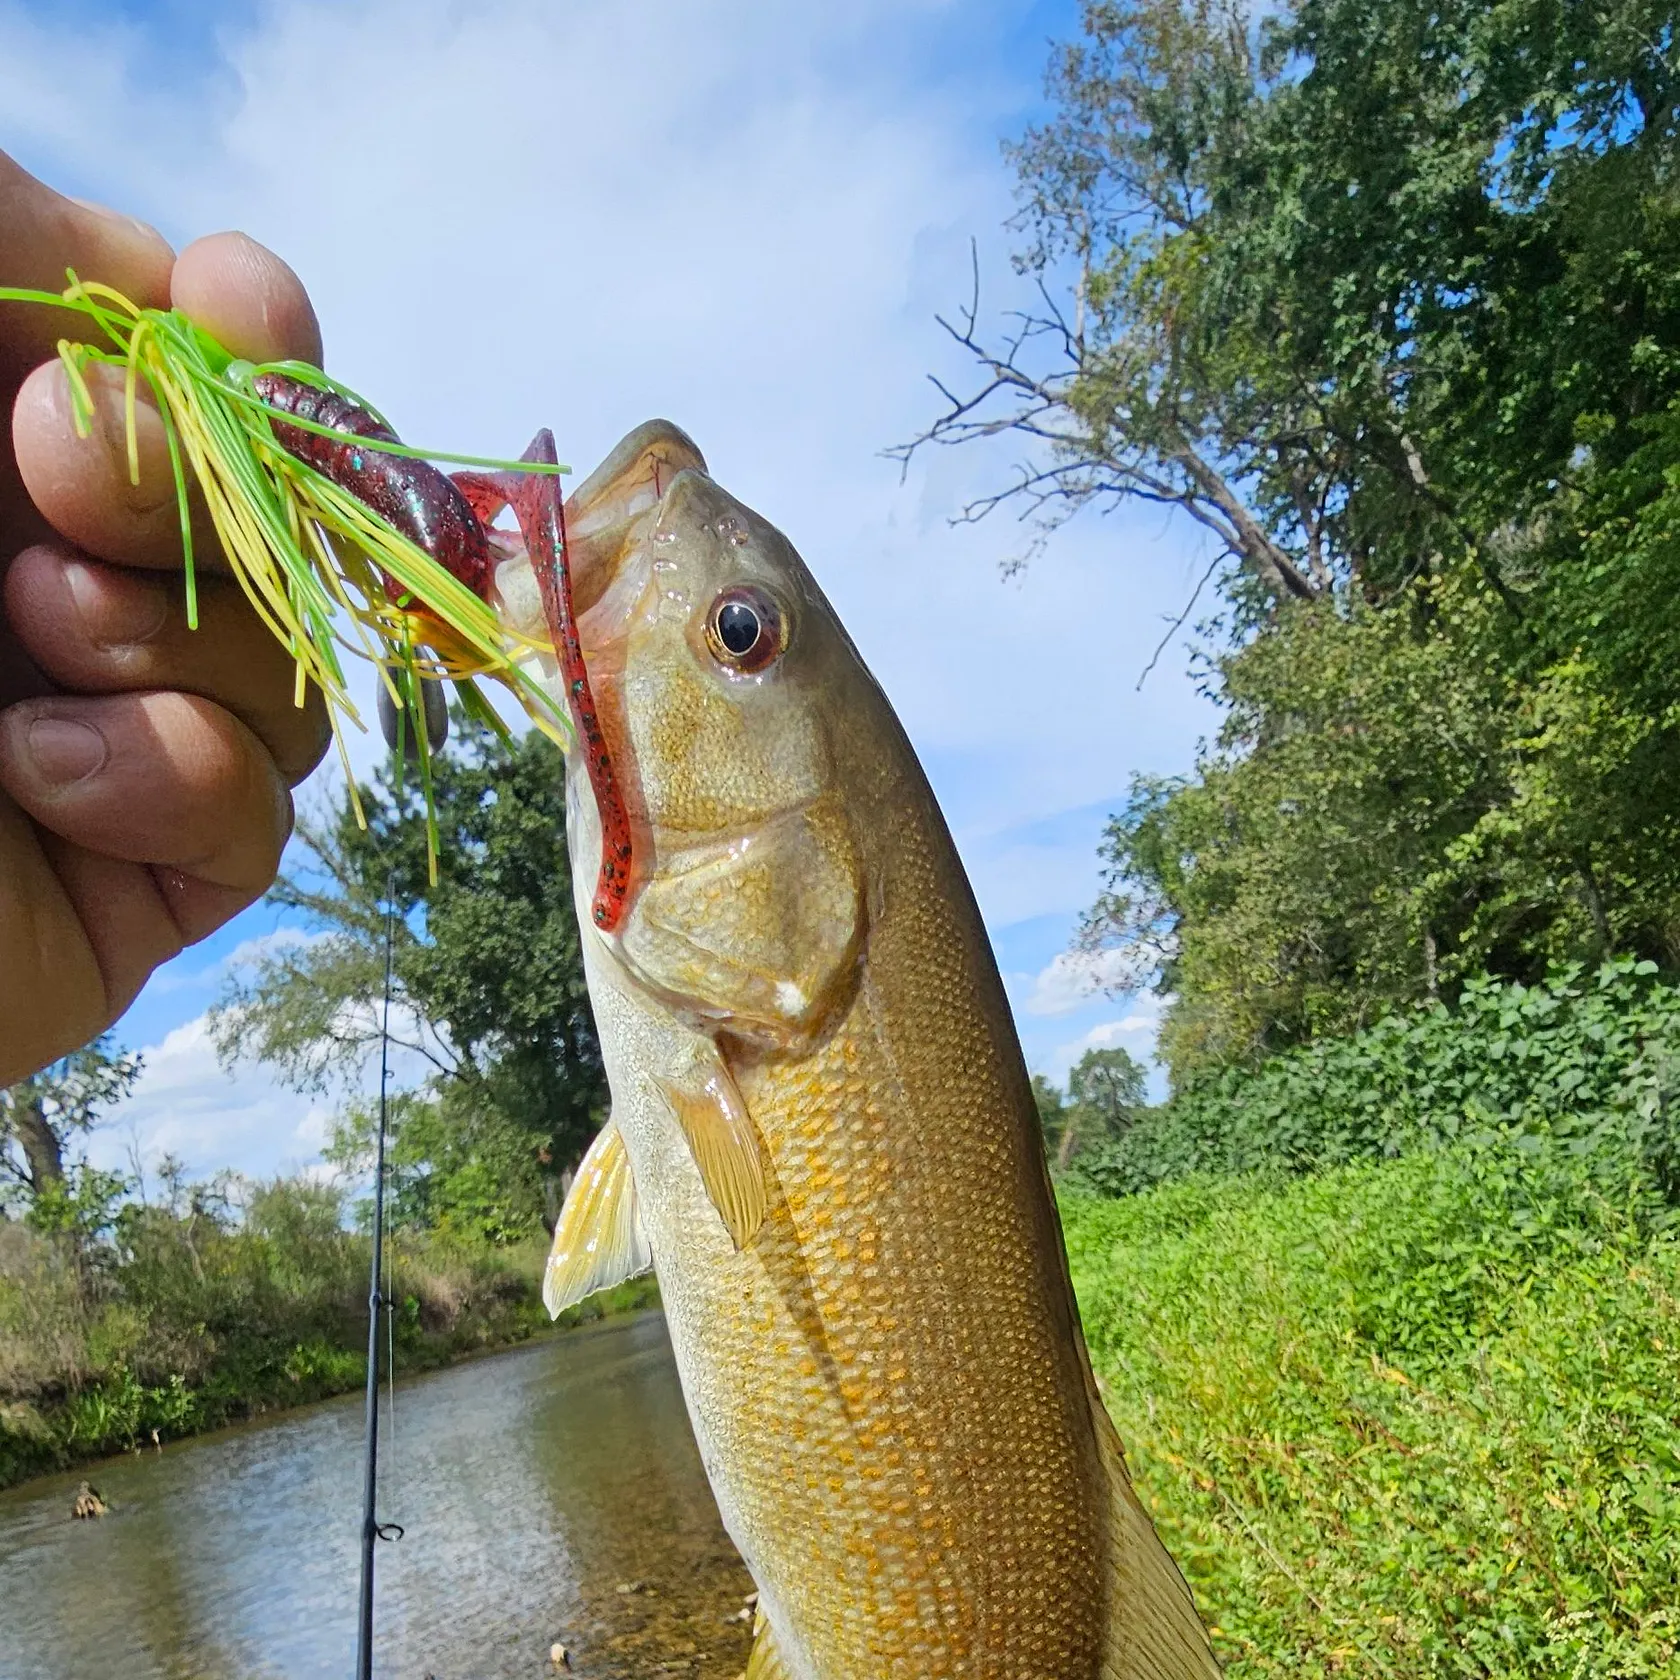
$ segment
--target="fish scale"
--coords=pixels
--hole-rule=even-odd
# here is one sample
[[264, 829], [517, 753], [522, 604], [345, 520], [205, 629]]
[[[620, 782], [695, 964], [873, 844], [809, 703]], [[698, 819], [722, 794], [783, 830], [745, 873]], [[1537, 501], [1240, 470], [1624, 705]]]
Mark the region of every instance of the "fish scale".
[[[576, 1189], [558, 1225], [546, 1288], [556, 1308], [653, 1257], [693, 1430], [726, 1526], [759, 1585], [764, 1619], [748, 1675], [767, 1680], [1200, 1680], [1217, 1672], [1189, 1594], [1129, 1485], [1119, 1444], [1097, 1398], [1077, 1320], [1028, 1079], [980, 915], [940, 813], [903, 731], [802, 562], [782, 536], [703, 476], [696, 450], [590, 587], [600, 606], [581, 622], [607, 739], [637, 831], [639, 868], [622, 925], [609, 937], [584, 924], [585, 962], [614, 1108], [597, 1148], [632, 1206], [603, 1211]], [[729, 669], [698, 616], [720, 599], [764, 600], [764, 620], [789, 626], [779, 657], [748, 675]], [[582, 860], [600, 843], [587, 788], [574, 769], [569, 843]]]

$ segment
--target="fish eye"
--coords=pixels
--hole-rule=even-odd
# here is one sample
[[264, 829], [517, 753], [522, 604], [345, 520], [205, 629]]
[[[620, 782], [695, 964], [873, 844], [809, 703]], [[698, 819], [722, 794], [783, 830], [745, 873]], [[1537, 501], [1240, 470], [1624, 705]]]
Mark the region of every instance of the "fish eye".
[[725, 589], [713, 603], [706, 620], [706, 641], [714, 657], [731, 670], [751, 674], [764, 670], [782, 653], [786, 641], [781, 611], [765, 592], [748, 584]]

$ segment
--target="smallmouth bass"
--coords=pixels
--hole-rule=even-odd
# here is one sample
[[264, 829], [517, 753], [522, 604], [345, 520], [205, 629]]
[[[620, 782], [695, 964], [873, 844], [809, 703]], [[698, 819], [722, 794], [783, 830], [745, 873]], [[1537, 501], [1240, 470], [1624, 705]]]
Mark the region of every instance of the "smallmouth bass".
[[[571, 582], [600, 731], [628, 816], [634, 854], [623, 918], [605, 933], [590, 916], [603, 830], [579, 751], [568, 756], [569, 831], [589, 985], [612, 1094], [612, 1117], [583, 1160], [557, 1226], [544, 1289], [551, 1311], [655, 1266], [688, 1410], [724, 1523], [759, 1586], [761, 1615], [748, 1680], [1201, 1680], [1218, 1672], [1187, 1588], [1133, 1491], [1083, 1345], [1027, 1074], [979, 911], [931, 791], [899, 723], [798, 554], [780, 533], [713, 483], [694, 444], [661, 421], [631, 434], [569, 502]], [[536, 627], [532, 589], [505, 565], [504, 611]]]

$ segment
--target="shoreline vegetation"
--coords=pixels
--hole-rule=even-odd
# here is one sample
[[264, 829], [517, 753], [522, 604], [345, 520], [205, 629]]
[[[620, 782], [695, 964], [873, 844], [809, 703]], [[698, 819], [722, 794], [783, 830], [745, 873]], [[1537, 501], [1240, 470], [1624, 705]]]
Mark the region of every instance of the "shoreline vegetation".
[[1076, 1283], [1101, 1388], [1162, 1538], [1190, 1580], [1229, 1680], [1340, 1674], [1621, 1677], [1671, 1675], [1680, 1656], [1680, 1500], [1673, 1396], [1680, 1391], [1680, 1242], [1643, 1231], [1637, 1218], [1561, 1159], [1492, 1147], [1340, 1168], [1296, 1183], [1196, 1178], [1117, 1202], [1071, 1199], [1064, 1209]]
[[[202, 1180], [169, 1156], [116, 1173], [90, 1164], [81, 1140], [119, 1117], [142, 1061], [107, 1037], [0, 1094], [0, 1486], [99, 1455], [164, 1441], [363, 1386], [367, 1348], [368, 1212], [344, 1186], [369, 1181], [379, 1109], [365, 1095], [387, 1014], [428, 1074], [388, 1101], [387, 1226], [396, 1273], [391, 1331], [399, 1371], [431, 1368], [479, 1351], [514, 1345], [547, 1329], [540, 1276], [568, 1177], [602, 1122], [607, 1096], [582, 967], [564, 835], [564, 773], [557, 747], [536, 730], [512, 744], [459, 714], [451, 743], [432, 762], [429, 795], [387, 763], [355, 799], [342, 789], [317, 822], [305, 821], [268, 903], [301, 919], [309, 934], [262, 940], [228, 974], [209, 1029], [227, 1066], [255, 1058], [288, 1087], [332, 1106], [320, 1174], [256, 1182], [227, 1172]], [[656, 1287], [642, 1279], [562, 1315], [563, 1325], [653, 1303]]]
[[1064, 1173], [1058, 1189], [1074, 1281], [1100, 1385], [1163, 1538], [1191, 1582], [1229, 1680], [1338, 1675], [1486, 1675], [1611, 1680], [1674, 1674], [1680, 1656], [1680, 1215], [1672, 1105], [1680, 1029], [1680, 990], [1627, 961], [1529, 986], [1487, 981], [1471, 986], [1455, 1011], [1427, 1006], [1179, 1092]]
[[[368, 1238], [342, 1228], [338, 1194], [307, 1182], [280, 1180], [251, 1190], [238, 1221], [202, 1206], [128, 1208], [116, 1241], [97, 1250], [15, 1220], [0, 1222], [0, 1489], [100, 1458], [154, 1446], [361, 1388], [366, 1374]], [[498, 1248], [475, 1238], [398, 1232], [394, 1248], [390, 1336], [399, 1378], [658, 1303], [652, 1276], [632, 1281], [566, 1312], [552, 1326], [539, 1296], [545, 1241]]]

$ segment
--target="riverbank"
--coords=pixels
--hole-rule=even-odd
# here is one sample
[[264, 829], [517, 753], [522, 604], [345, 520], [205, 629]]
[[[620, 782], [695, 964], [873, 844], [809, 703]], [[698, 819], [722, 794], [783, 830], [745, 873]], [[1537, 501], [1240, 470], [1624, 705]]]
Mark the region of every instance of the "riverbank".
[[[553, 1643], [565, 1645], [576, 1675], [735, 1680], [747, 1662], [752, 1624], [738, 1615], [752, 1583], [725, 1536], [694, 1445], [660, 1313], [629, 1314], [401, 1381], [382, 1441], [380, 1516], [406, 1532], [379, 1552], [374, 1667], [381, 1676], [525, 1680], [552, 1673]], [[361, 1396], [351, 1395], [184, 1441], [163, 1453], [130, 1454], [0, 1494], [0, 1672], [9, 1680], [75, 1680], [120, 1673], [124, 1680], [262, 1680], [347, 1673], [356, 1647], [362, 1456]], [[90, 1473], [111, 1506], [105, 1521], [79, 1524], [67, 1516], [77, 1480]]]
[[[73, 1234], [0, 1223], [0, 1488], [77, 1463], [173, 1440], [360, 1388], [365, 1383], [368, 1242], [339, 1225], [336, 1198], [285, 1182], [253, 1194], [238, 1223], [202, 1209], [133, 1208], [107, 1242], [77, 1241]], [[433, 1233], [398, 1236], [392, 1246], [390, 1342], [399, 1372], [414, 1373], [552, 1333], [539, 1293], [544, 1243], [500, 1249]], [[558, 1329], [656, 1304], [657, 1286], [646, 1277], [563, 1314]]]

